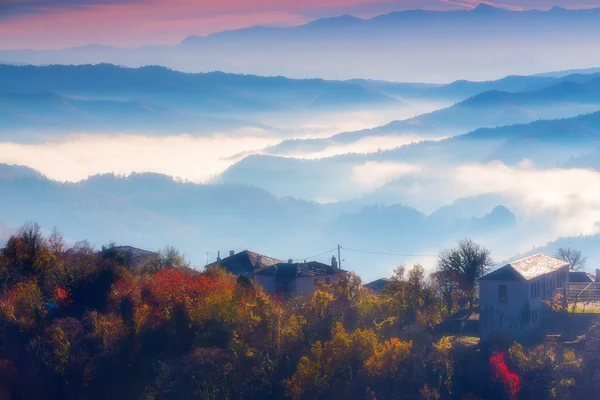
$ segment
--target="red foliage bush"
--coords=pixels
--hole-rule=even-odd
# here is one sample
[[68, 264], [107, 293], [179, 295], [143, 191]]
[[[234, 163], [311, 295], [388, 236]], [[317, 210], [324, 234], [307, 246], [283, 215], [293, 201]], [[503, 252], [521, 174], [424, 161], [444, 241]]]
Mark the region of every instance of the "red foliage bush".
[[54, 287], [53, 294], [53, 299], [58, 305], [63, 306], [70, 304], [70, 302], [69, 293], [64, 289], [57, 285]]
[[521, 382], [520, 378], [517, 374], [510, 371], [505, 361], [505, 356], [503, 352], [498, 352], [491, 356], [489, 360], [489, 363], [492, 379], [496, 383], [502, 384], [507, 392], [511, 400], [517, 399], [521, 388]]

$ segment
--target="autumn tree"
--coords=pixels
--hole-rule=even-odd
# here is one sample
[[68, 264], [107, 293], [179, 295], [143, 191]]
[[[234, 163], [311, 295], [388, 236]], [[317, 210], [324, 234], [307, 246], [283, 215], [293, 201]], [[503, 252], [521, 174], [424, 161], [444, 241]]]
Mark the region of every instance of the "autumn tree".
[[550, 343], [542, 344], [526, 350], [520, 343], [514, 343], [509, 350], [509, 357], [511, 362], [516, 365], [519, 373], [523, 395], [532, 400], [550, 399], [555, 400], [585, 398], [581, 394], [583, 376], [582, 372], [583, 360], [572, 348], [562, 348]]
[[490, 251], [469, 239], [465, 239], [458, 242], [457, 246], [452, 249], [441, 251], [438, 257], [438, 269], [450, 275], [457, 281], [459, 289], [466, 295], [469, 307], [472, 308], [474, 304], [476, 285], [479, 278], [485, 274], [494, 263], [490, 255]]
[[32, 222], [27, 222], [20, 227], [17, 233], [9, 238], [6, 245], [2, 250], [3, 257], [9, 268], [18, 274], [24, 277], [28, 277], [48, 266], [48, 252], [47, 242], [43, 235], [39, 224]]

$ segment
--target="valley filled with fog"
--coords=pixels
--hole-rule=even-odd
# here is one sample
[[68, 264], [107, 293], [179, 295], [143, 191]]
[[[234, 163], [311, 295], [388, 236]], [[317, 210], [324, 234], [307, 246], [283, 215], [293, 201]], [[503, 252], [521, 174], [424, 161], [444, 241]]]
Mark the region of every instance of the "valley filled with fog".
[[[487, 81], [469, 66], [460, 72], [436, 70], [448, 83], [404, 83], [389, 70], [365, 69], [351, 76], [334, 75], [337, 65], [317, 64], [331, 73], [317, 75], [328, 79], [294, 79], [303, 63], [290, 61], [288, 76], [272, 76], [258, 64], [244, 71], [265, 75], [241, 75], [223, 72], [187, 73], [161, 66], [138, 66], [140, 52], [161, 49], [137, 49], [129, 53], [108, 49], [79, 48], [61, 51], [0, 51], [0, 118], [0, 238], [6, 238], [26, 220], [36, 220], [48, 231], [57, 226], [68, 239], [87, 237], [96, 248], [111, 241], [153, 250], [175, 243], [197, 268], [232, 249], [249, 249], [281, 259], [303, 259], [343, 245], [345, 266], [368, 280], [390, 275], [397, 265], [418, 262], [433, 270], [438, 252], [467, 236], [490, 248], [497, 263], [541, 250], [550, 253], [563, 246], [580, 249], [594, 266], [600, 264], [600, 74], [589, 59], [585, 69], [530, 75], [511, 75], [511, 66], [499, 66], [493, 75], [507, 77]], [[543, 30], [564, 17], [572, 25], [585, 15], [586, 41], [598, 33], [590, 21], [600, 20], [597, 10], [519, 14], [481, 7], [468, 14], [450, 14], [444, 24], [459, 24], [463, 17], [480, 27], [491, 18], [500, 26], [503, 18], [518, 18], [517, 31], [533, 20]], [[333, 20], [286, 31], [297, 47], [333, 29], [330, 25], [336, 21], [352, 33], [345, 40], [387, 20]], [[241, 46], [236, 32], [204, 38], [191, 38], [171, 52], [224, 44], [214, 62]], [[254, 44], [275, 41], [266, 29], [248, 36]], [[559, 62], [527, 66], [531, 73], [547, 72]], [[373, 30], [362, 39], [373, 40], [393, 28], [386, 24], [382, 31]], [[338, 36], [323, 44], [324, 49], [343, 39]], [[342, 46], [337, 64], [349, 57]], [[242, 54], [244, 62], [251, 63], [256, 55]], [[534, 38], [510, 58], [535, 44]], [[409, 61], [427, 65], [427, 57]], [[327, 263], [330, 253], [315, 258]], [[479, 50], [481, 43], [474, 41], [468, 45]], [[277, 49], [283, 61], [288, 50]]]

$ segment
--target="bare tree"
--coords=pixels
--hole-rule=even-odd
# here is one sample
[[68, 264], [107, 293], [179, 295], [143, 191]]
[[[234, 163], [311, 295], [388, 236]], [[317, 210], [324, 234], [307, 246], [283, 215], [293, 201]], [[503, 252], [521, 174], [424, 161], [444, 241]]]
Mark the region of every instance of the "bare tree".
[[40, 225], [32, 221], [28, 221], [20, 227], [16, 235], [16, 239], [20, 242], [22, 252], [17, 258], [20, 267], [25, 274], [32, 273], [37, 263], [36, 262], [41, 252], [47, 249], [47, 242], [42, 233]]
[[444, 272], [457, 282], [459, 288], [466, 296], [470, 307], [472, 308], [474, 303], [476, 285], [479, 278], [485, 274], [494, 263], [488, 250], [469, 239], [465, 239], [458, 242], [455, 248], [440, 252], [438, 259], [438, 269]]
[[65, 249], [65, 244], [63, 235], [60, 233], [56, 227], [54, 227], [52, 232], [48, 238], [48, 243], [49, 249], [52, 254], [57, 257], [61, 257]]
[[570, 248], [559, 248], [555, 256], [555, 257], [559, 259], [569, 263], [572, 270], [579, 271], [583, 270], [587, 264], [587, 258], [582, 255], [581, 251]]
[[31, 221], [27, 221], [24, 225], [19, 228], [17, 235], [22, 241], [26, 247], [29, 256], [33, 259], [38, 252], [45, 246], [45, 241], [41, 231], [41, 228], [39, 224]]

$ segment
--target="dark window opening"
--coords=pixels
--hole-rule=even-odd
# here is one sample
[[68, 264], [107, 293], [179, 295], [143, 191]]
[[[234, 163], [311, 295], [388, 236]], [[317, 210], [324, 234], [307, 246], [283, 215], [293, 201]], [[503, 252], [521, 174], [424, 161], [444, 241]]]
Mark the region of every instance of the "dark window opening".
[[535, 283], [531, 283], [533, 284], [530, 284], [531, 294], [531, 295], [532, 300], [535, 296]]
[[508, 303], [508, 287], [505, 285], [500, 285], [499, 288], [499, 302], [504, 304]]

